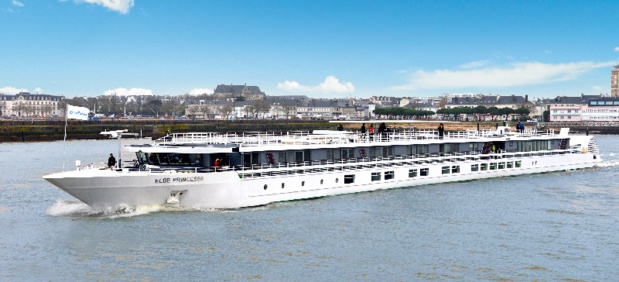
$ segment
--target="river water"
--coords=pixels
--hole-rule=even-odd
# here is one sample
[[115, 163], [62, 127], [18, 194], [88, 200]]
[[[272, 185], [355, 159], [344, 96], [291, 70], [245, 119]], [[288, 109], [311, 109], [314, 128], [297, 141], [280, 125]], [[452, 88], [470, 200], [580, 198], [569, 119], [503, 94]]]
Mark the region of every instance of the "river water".
[[117, 143], [113, 141], [85, 141], [0, 144], [0, 247], [0, 281], [54, 281], [97, 280], [102, 281], [231, 280], [303, 281], [370, 280], [408, 281], [431, 280], [543, 280], [619, 281], [619, 136], [598, 136], [603, 161], [600, 167], [593, 169], [434, 185], [273, 204], [258, 208], [222, 211], [216, 210], [194, 211], [155, 208], [141, 208], [129, 213], [98, 213], [44, 181], [42, 175], [74, 167], [75, 158], [84, 163], [103, 163], [111, 152], [117, 152]]

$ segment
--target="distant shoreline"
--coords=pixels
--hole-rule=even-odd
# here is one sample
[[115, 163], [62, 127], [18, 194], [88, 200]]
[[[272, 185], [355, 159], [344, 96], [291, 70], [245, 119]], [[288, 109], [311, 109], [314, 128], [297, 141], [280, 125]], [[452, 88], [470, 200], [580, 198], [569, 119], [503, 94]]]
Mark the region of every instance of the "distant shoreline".
[[[255, 132], [275, 132], [310, 131], [320, 129], [328, 129], [335, 130], [338, 124], [327, 121], [287, 120], [237, 120], [233, 121], [213, 120], [135, 120], [115, 119], [117, 120], [89, 121], [70, 121], [67, 130], [67, 140], [98, 139], [105, 139], [109, 138], [98, 133], [107, 130], [118, 130], [125, 129], [133, 133], [141, 133], [145, 137], [157, 138], [163, 136], [168, 132]], [[65, 120], [1, 120], [0, 125], [0, 142], [23, 142], [54, 141], [63, 140]], [[572, 133], [584, 134], [588, 131], [591, 135], [610, 134], [619, 134], [619, 126], [607, 123], [594, 124], [570, 123], [525, 123], [526, 127], [536, 126], [539, 130], [552, 129], [557, 131], [562, 127], [570, 127]], [[457, 131], [469, 129], [473, 130], [477, 129], [477, 122], [462, 122], [458, 123], [445, 123], [445, 131]], [[413, 123], [399, 124], [392, 121], [387, 126], [399, 128], [435, 129], [437, 123]], [[480, 129], [485, 130], [492, 129], [496, 126], [496, 122], [480, 122]], [[358, 130], [360, 124], [342, 123], [346, 130]], [[375, 123], [376, 127], [380, 121], [367, 121], [366, 124]], [[514, 127], [516, 123], [510, 122], [510, 126]]]

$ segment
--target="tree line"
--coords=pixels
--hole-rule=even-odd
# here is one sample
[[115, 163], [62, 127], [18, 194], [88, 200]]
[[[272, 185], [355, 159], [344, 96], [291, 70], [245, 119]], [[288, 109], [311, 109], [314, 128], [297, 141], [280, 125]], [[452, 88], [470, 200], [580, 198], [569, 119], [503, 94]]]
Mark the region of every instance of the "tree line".
[[490, 115], [493, 121], [502, 116], [518, 115], [521, 118], [528, 116], [530, 111], [527, 107], [521, 107], [516, 109], [508, 108], [478, 106], [473, 108], [468, 107], [443, 108], [435, 112], [431, 111], [415, 109], [410, 109], [399, 107], [374, 109], [374, 114], [380, 118], [383, 116], [388, 116], [389, 118], [402, 119], [419, 119], [431, 117], [437, 114], [443, 117], [443, 119], [456, 120], [461, 120], [463, 116], [466, 116], [469, 121], [471, 116], [475, 120], [480, 120], [482, 116]]

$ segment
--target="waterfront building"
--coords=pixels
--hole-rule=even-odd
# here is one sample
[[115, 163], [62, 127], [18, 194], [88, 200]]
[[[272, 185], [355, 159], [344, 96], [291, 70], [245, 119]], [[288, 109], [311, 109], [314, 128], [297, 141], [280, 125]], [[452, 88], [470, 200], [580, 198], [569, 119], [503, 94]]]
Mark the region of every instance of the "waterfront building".
[[581, 115], [584, 107], [586, 106], [588, 99], [584, 94], [579, 97], [575, 97], [559, 96], [554, 99], [549, 105], [549, 110], [550, 114], [549, 118], [551, 122], [555, 122], [560, 121], [564, 122], [571, 121], [569, 122], [581, 121], [582, 117]]
[[32, 94], [28, 92], [20, 92], [20, 93], [13, 95], [4, 94], [0, 93], [0, 115], [3, 117], [50, 117], [63, 114], [61, 110], [60, 102], [65, 98], [62, 96], [43, 94]]
[[576, 122], [580, 121], [587, 122], [615, 122], [619, 121], [619, 98], [615, 97], [605, 97], [601, 95], [582, 95], [579, 97], [569, 97], [561, 96], [556, 98], [549, 104], [550, 118], [550, 122]]
[[619, 65], [616, 66], [615, 65], [611, 72], [611, 96], [614, 97], [619, 97]]
[[619, 122], [619, 97], [600, 97], [598, 98], [590, 99], [583, 109], [582, 112], [582, 121], [609, 122]]

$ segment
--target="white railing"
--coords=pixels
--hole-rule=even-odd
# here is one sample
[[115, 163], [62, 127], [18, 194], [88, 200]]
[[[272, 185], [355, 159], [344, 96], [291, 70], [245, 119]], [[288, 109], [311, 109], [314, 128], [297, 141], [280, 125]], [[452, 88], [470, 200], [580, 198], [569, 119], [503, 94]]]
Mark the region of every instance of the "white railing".
[[224, 134], [208, 132], [209, 133], [178, 133], [170, 134], [157, 140], [157, 143], [161, 145], [182, 144], [237, 144], [241, 146], [248, 147], [291, 145], [332, 144], [346, 144], [353, 143], [372, 144], [399, 141], [410, 141], [424, 139], [428, 140], [441, 139], [471, 139], [488, 138], [506, 136], [522, 137], [543, 136], [555, 136], [554, 130], [539, 132], [533, 129], [522, 132], [509, 132], [500, 136], [495, 130], [470, 130], [454, 132], [446, 132], [442, 138], [441, 138], [436, 130], [422, 130], [378, 133], [372, 134], [364, 133], [350, 132], [326, 135], [315, 135], [308, 132], [300, 132], [280, 134], [273, 133], [258, 133]]

